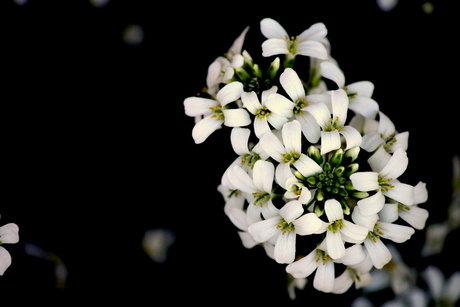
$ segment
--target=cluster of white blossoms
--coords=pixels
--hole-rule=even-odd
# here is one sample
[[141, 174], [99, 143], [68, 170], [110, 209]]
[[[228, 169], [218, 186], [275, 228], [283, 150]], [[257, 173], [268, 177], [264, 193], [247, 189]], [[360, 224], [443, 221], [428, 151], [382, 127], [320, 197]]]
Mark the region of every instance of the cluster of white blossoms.
[[[261, 32], [268, 39], [262, 43], [262, 57], [275, 57], [267, 69], [262, 69], [242, 47], [249, 27], [245, 29], [224, 56], [219, 57], [209, 66], [206, 90], [197, 97], [190, 97], [184, 100], [185, 113], [197, 121], [191, 133], [196, 143], [201, 143], [222, 126], [231, 127], [231, 143], [237, 157], [225, 172], [218, 188], [225, 200], [225, 213], [238, 229], [243, 244], [247, 249], [262, 244], [268, 256], [279, 263], [287, 264], [286, 269], [295, 283], [301, 287], [306, 284], [306, 278], [314, 273], [313, 285], [317, 290], [342, 294], [354, 284], [358, 288], [368, 285], [371, 280], [370, 269], [382, 269], [393, 257], [384, 243], [390, 241], [401, 243], [411, 238], [416, 229], [423, 229], [429, 212], [417, 205], [425, 202], [428, 196], [425, 184], [421, 182], [414, 186], [398, 181], [408, 166], [408, 132], [399, 133], [390, 119], [380, 111], [378, 103], [372, 99], [374, 85], [368, 81], [347, 84], [343, 73], [331, 55], [326, 26], [318, 22], [297, 36], [290, 36], [277, 21], [267, 18], [261, 21]], [[296, 68], [296, 61], [300, 56], [309, 58], [309, 66]]]

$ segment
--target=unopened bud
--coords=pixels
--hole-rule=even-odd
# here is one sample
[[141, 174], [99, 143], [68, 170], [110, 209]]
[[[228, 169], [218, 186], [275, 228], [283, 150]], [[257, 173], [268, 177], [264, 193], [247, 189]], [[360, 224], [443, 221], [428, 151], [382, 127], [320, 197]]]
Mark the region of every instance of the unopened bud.
[[341, 165], [344, 153], [342, 148], [341, 150], [341, 148], [336, 151], [335, 151], [330, 160], [330, 162], [331, 166], [336, 167], [340, 165]]
[[319, 148], [316, 147], [312, 145], [312, 146], [309, 147], [307, 151], [307, 155], [312, 159], [318, 164], [320, 165], [323, 161], [323, 159], [320, 152]]
[[360, 148], [359, 146], [348, 149], [344, 154], [344, 156], [347, 160], [347, 162], [351, 163], [355, 161], [357, 158], [360, 152]]
[[268, 70], [268, 74], [269, 78], [273, 80], [277, 78], [276, 77], [278, 73], [280, 66], [280, 60], [278, 56], [270, 65], [269, 69]]

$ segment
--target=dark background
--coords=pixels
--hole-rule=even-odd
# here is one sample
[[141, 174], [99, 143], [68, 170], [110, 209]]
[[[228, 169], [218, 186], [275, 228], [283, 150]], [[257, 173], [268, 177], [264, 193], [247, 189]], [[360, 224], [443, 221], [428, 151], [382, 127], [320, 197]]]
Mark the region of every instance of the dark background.
[[[430, 199], [423, 207], [430, 211], [429, 223], [445, 221], [451, 196], [452, 156], [458, 152], [458, 48], [456, 44], [458, 24], [453, 15], [453, 2], [433, 1], [433, 14], [424, 14], [421, 1], [402, 1], [390, 12], [382, 12], [374, 1], [309, 1], [276, 3], [260, 2], [193, 2], [111, 1], [99, 9], [86, 1], [31, 0], [22, 6], [3, 0], [0, 4], [2, 124], [3, 181], [0, 225], [16, 222], [20, 229], [20, 243], [6, 246], [14, 261], [0, 279], [2, 298], [23, 301], [64, 303], [78, 299], [84, 302], [113, 303], [122, 300], [146, 302], [234, 303], [243, 304], [289, 301], [285, 287], [284, 265], [278, 265], [259, 247], [248, 250], [242, 246], [236, 229], [222, 211], [224, 203], [216, 188], [223, 172], [235, 157], [229, 142], [229, 128], [215, 132], [204, 144], [195, 145], [191, 136], [194, 121], [183, 113], [183, 99], [197, 94], [205, 84], [207, 69], [216, 57], [223, 54], [247, 25], [251, 26], [245, 45], [257, 63], [262, 61], [260, 44], [264, 41], [258, 23], [265, 17], [275, 18], [291, 34], [299, 34], [315, 22], [325, 22], [333, 54], [345, 74], [347, 84], [368, 79], [375, 84], [374, 98], [400, 131], [409, 131], [409, 168], [400, 180], [413, 185], [427, 181]], [[443, 255], [426, 259], [419, 257], [425, 231], [417, 231], [411, 240], [401, 245], [405, 262], [419, 269], [435, 263], [447, 276], [460, 268], [452, 251], [458, 240], [458, 231], [449, 235]], [[143, 233], [150, 228], [168, 228], [175, 232], [176, 240], [164, 265], [153, 262], [141, 248]], [[29, 241], [60, 257], [67, 267], [68, 275], [65, 289], [55, 289], [53, 266], [50, 262], [25, 255], [24, 246]], [[320, 299], [329, 303], [340, 302], [346, 307], [360, 292], [353, 290], [342, 296], [320, 293], [312, 288], [312, 276], [304, 291], [298, 292], [297, 305]], [[138, 46], [123, 42], [122, 33], [128, 24], [139, 24], [145, 32], [144, 40]], [[391, 299], [391, 293], [385, 292], [378, 300]]]

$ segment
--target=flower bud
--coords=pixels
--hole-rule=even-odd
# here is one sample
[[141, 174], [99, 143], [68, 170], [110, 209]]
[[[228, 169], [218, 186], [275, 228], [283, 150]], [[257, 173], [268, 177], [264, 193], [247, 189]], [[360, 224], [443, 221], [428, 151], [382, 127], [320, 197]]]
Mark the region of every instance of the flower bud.
[[344, 151], [343, 153], [343, 148], [342, 150], [341, 148], [336, 151], [335, 152], [332, 156], [329, 162], [330, 162], [331, 166], [336, 167], [340, 165], [341, 165], [343, 157]]
[[363, 199], [368, 197], [369, 195], [369, 193], [362, 191], [356, 191], [352, 193], [352, 196], [358, 199]]
[[353, 164], [348, 165], [345, 170], [345, 176], [349, 177], [349, 176], [357, 171], [358, 171], [359, 167], [359, 164], [355, 163], [351, 163]]
[[359, 146], [348, 149], [344, 154], [344, 158], [345, 157], [348, 163], [350, 163], [354, 162], [357, 158], [360, 152], [360, 148]]
[[269, 78], [273, 80], [276, 79], [277, 74], [280, 67], [280, 60], [278, 56], [270, 65], [269, 69], [268, 70], [268, 74]]
[[318, 164], [321, 164], [323, 161], [323, 159], [321, 155], [320, 150], [316, 147], [312, 145], [312, 146], [309, 147], [307, 151], [307, 155], [312, 159]]

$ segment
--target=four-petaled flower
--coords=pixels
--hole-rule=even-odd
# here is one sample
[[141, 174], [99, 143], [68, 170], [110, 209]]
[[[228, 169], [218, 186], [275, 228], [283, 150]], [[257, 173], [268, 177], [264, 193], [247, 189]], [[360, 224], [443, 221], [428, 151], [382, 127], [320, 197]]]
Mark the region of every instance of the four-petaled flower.
[[250, 125], [251, 120], [247, 111], [241, 108], [231, 109], [224, 108], [230, 103], [238, 100], [243, 92], [243, 84], [239, 82], [232, 82], [223, 87], [216, 95], [216, 100], [212, 99], [197, 97], [190, 97], [184, 100], [185, 113], [189, 116], [195, 117], [204, 116], [194, 127], [192, 131], [192, 136], [197, 144], [204, 142], [214, 131], [220, 128], [223, 124], [229, 127], [238, 127]]
[[18, 233], [19, 229], [17, 225], [13, 223], [9, 223], [0, 227], [0, 275], [3, 275], [6, 269], [10, 266], [12, 261], [11, 256], [7, 250], [1, 245], [6, 244], [13, 244], [19, 242], [19, 235]]

